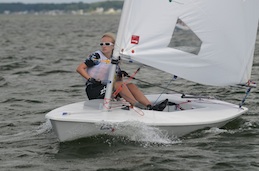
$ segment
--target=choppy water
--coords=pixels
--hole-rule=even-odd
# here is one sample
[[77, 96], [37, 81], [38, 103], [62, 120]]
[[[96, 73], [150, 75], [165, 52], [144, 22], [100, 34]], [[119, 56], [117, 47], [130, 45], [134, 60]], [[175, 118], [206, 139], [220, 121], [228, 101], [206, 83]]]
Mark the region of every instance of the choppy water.
[[[119, 16], [68, 16], [0, 15], [0, 89], [0, 107], [1, 111], [0, 126], [1, 131], [0, 138], [0, 170], [6, 171], [23, 170], [29, 171], [40, 170], [51, 170], [55, 171], [64, 170], [99, 170], [144, 171], [157, 170], [206, 171], [210, 170], [225, 171], [252, 171], [259, 170], [259, 112], [258, 89], [254, 89], [247, 100], [245, 105], [251, 111], [220, 129], [216, 128], [198, 131], [184, 137], [171, 139], [165, 136], [155, 129], [143, 126], [139, 126], [142, 133], [132, 138], [104, 136], [87, 138], [65, 143], [59, 143], [51, 129], [50, 123], [45, 120], [45, 114], [54, 108], [85, 99], [84, 88], [81, 77], [75, 71], [77, 66], [89, 53], [98, 48], [99, 35], [107, 31], [117, 32]], [[224, 100], [238, 104], [246, 91], [238, 89], [207, 87], [179, 79], [169, 87], [178, 91], [200, 93], [217, 97]], [[166, 86], [171, 75], [165, 75], [165, 80], [154, 80], [152, 76], [162, 74], [158, 71], [154, 71], [149, 68], [144, 68], [138, 77], [152, 83], [162, 82], [161, 86]], [[259, 63], [259, 37], [257, 39], [252, 79], [258, 83]], [[145, 93], [161, 93], [162, 89], [139, 82], [137, 82]]]

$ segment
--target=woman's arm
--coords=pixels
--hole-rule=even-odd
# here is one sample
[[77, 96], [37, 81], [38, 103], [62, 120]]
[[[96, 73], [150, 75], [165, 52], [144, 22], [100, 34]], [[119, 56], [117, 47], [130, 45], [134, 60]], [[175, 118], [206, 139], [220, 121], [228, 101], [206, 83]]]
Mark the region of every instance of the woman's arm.
[[90, 78], [91, 78], [87, 72], [86, 69], [87, 69], [87, 65], [85, 63], [81, 63], [77, 68], [76, 71], [83, 77], [87, 80]]

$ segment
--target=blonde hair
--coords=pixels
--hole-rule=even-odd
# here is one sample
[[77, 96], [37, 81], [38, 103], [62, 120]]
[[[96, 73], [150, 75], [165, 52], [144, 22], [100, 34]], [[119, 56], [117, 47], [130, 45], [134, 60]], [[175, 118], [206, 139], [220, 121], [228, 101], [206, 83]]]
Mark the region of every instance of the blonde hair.
[[108, 33], [104, 33], [102, 37], [102, 38], [105, 37], [110, 37], [111, 38], [113, 42], [111, 43], [115, 43], [116, 37], [116, 35], [110, 32], [106, 32]]

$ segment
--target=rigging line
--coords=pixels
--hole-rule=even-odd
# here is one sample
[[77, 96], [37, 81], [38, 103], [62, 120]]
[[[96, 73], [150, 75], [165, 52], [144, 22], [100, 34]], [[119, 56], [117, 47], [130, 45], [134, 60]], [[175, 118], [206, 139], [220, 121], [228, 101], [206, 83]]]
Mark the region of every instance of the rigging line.
[[167, 87], [166, 86], [155, 101], [154, 104], [155, 106], [158, 100], [161, 96], [166, 90], [166, 88], [168, 88], [168, 87], [171, 83], [173, 80], [174, 79], [170, 80], [170, 81], [167, 86]]
[[139, 71], [141, 67], [140, 67], [130, 76], [126, 76], [129, 77], [126, 81], [121, 84], [121, 86], [119, 86], [113, 94], [113, 97], [116, 97], [121, 91], [123, 87], [124, 86], [128, 84], [128, 82], [132, 80], [133, 78], [134, 80], [134, 77]]
[[252, 88], [251, 86], [250, 88], [248, 88], [247, 92], [246, 90], [246, 95], [245, 96], [241, 102], [239, 106], [240, 109], [242, 106], [245, 102], [245, 101], [249, 94]]
[[[169, 84], [167, 87], [165, 87], [153, 84], [149, 82], [144, 81], [135, 77], [132, 77], [132, 79], [145, 83], [151, 85], [155, 87], [158, 87], [166, 90], [176, 92], [174, 93], [185, 94], [183, 93], [178, 91], [168, 88]], [[172, 81], [171, 79], [170, 84]], [[128, 76], [126, 77], [131, 77], [129, 76]]]

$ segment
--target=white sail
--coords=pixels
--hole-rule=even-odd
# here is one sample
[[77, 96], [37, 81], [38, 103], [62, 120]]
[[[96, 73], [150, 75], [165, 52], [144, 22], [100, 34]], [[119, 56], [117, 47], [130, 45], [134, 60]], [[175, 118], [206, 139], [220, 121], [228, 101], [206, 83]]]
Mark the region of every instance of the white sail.
[[[133, 60], [156, 68], [161, 70], [178, 76], [188, 80], [203, 84], [221, 86], [246, 83], [250, 78], [259, 16], [259, 0], [165, 0], [125, 0], [122, 14], [116, 41], [116, 46], [114, 52], [115, 56], [119, 56], [123, 57], [128, 56]], [[168, 46], [172, 37], [176, 23], [180, 18], [196, 35], [202, 42], [199, 53], [197, 55], [181, 51]]]

